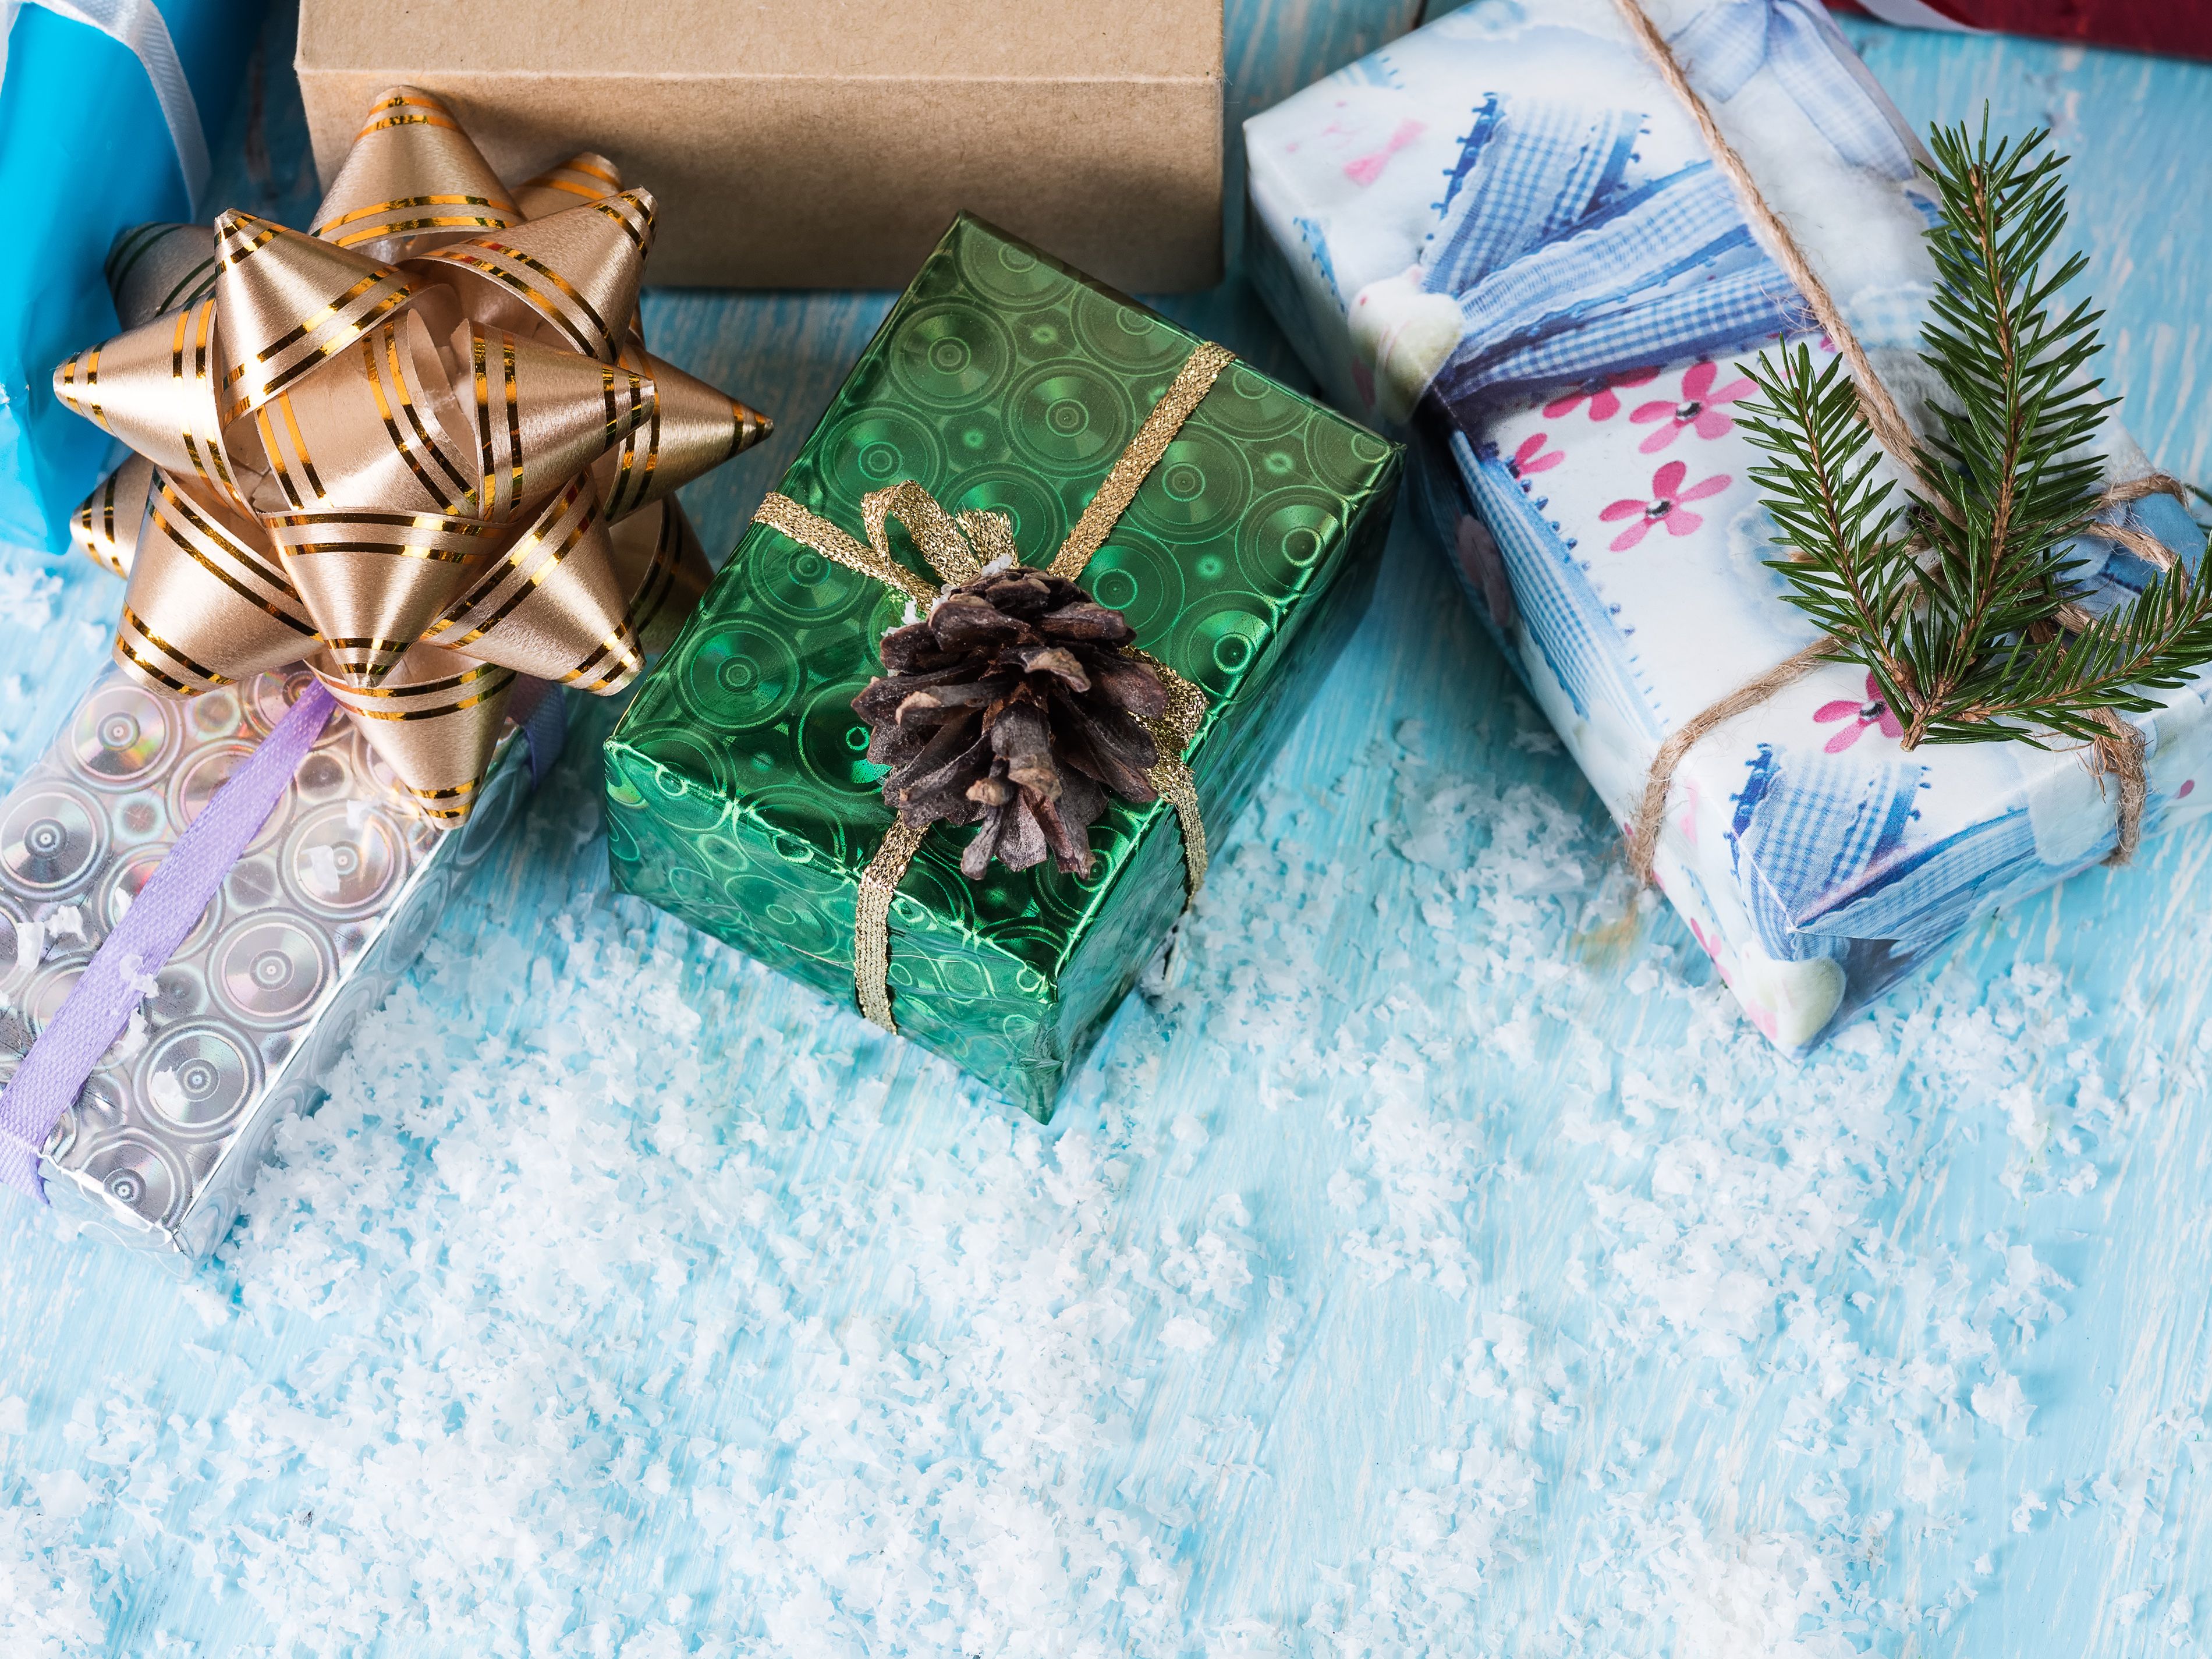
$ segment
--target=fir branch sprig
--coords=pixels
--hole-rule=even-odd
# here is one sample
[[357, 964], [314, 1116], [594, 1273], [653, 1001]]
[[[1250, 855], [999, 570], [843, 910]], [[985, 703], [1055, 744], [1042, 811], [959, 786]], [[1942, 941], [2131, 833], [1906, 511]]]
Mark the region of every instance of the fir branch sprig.
[[1744, 405], [1746, 436], [1769, 459], [1752, 471], [1790, 556], [1769, 562], [1786, 579], [1785, 596], [1838, 641], [1838, 659], [1863, 664], [1902, 722], [1904, 744], [2066, 738], [2094, 743], [2105, 732], [2104, 711], [2142, 712], [2157, 707], [2144, 692], [2181, 685], [2212, 660], [2212, 588], [2177, 567], [2069, 637], [2061, 619], [2083, 622], [2074, 542], [2100, 514], [2101, 465], [2093, 444], [2112, 404], [2087, 370], [2101, 348], [2089, 301], [2059, 310], [2062, 292], [2087, 266], [2080, 252], [2049, 264], [2067, 220], [2061, 157], [2049, 153], [2047, 131], [1990, 143], [1986, 112], [1978, 136], [1962, 125], [1930, 133], [1939, 222], [1927, 233], [1938, 281], [1921, 355], [1944, 389], [1899, 501], [1840, 357], [1817, 369], [1806, 347], [1783, 354], [1778, 368], [1747, 367], [1759, 393]]

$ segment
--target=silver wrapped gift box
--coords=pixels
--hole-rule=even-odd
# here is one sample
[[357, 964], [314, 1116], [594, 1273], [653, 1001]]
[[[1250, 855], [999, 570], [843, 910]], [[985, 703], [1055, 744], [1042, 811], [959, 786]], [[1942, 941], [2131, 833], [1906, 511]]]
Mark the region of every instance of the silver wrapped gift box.
[[[449, 900], [512, 821], [534, 782], [527, 742], [512, 727], [474, 814], [459, 828], [439, 829], [411, 812], [353, 722], [333, 718], [251, 847], [173, 959], [151, 975], [140, 1010], [47, 1141], [40, 1170], [54, 1208], [100, 1234], [187, 1273], [223, 1239], [282, 1120], [312, 1107], [361, 1014], [377, 1005], [419, 952]], [[0, 1086], [172, 845], [243, 757], [269, 732], [308, 678], [303, 667], [183, 702], [152, 695], [109, 667], [79, 703], [44, 757], [0, 804]]]

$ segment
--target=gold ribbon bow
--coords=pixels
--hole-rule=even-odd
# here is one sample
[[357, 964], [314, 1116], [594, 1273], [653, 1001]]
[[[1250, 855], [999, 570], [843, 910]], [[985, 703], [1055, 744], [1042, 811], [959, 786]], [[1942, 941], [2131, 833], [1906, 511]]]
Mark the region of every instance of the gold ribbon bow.
[[[981, 576], [988, 564], [1020, 562], [1011, 525], [1004, 514], [983, 510], [950, 514], [920, 483], [909, 481], [866, 495], [861, 503], [865, 543], [780, 493], [769, 494], [752, 520], [928, 608], [948, 589]], [[1235, 355], [1218, 345], [1204, 343], [1193, 352], [1109, 473], [1048, 566], [1048, 574], [1078, 581], [1174, 438]], [[1195, 895], [1207, 868], [1206, 841], [1193, 775], [1184, 756], [1204, 719], [1204, 694], [1155, 658], [1130, 647], [1129, 652], [1157, 672], [1169, 696], [1164, 714], [1146, 725], [1159, 754], [1147, 780], [1176, 812], [1184, 847], [1188, 891]], [[860, 878], [854, 928], [855, 1000], [866, 1018], [896, 1033], [888, 985], [890, 905], [897, 886], [928, 831], [896, 818]], [[891, 556], [887, 524], [893, 518], [902, 523], [944, 586], [937, 586]]]
[[767, 435], [765, 418], [644, 350], [637, 305], [655, 206], [601, 157], [580, 155], [511, 194], [437, 99], [404, 87], [381, 94], [317, 215], [312, 235], [233, 210], [206, 228], [158, 226], [123, 238], [110, 264], [127, 332], [68, 360], [53, 376], [57, 396], [137, 452], [78, 511], [76, 542], [128, 582], [114, 655], [151, 690], [185, 698], [304, 659], [428, 817], [453, 823], [468, 815], [521, 675], [611, 695], [627, 686], [712, 575], [672, 491]]

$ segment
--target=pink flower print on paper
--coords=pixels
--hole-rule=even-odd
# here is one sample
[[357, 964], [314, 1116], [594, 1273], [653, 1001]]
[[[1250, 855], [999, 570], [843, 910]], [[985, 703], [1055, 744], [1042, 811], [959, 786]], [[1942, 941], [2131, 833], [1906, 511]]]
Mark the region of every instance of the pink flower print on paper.
[[1655, 526], [1663, 523], [1671, 536], [1687, 536], [1703, 526], [1704, 516], [1686, 510], [1684, 504], [1709, 497], [1729, 487], [1732, 477], [1719, 473], [1686, 488], [1686, 464], [1677, 460], [1662, 464], [1653, 475], [1650, 499], [1623, 498], [1603, 508], [1600, 519], [1607, 523], [1632, 517], [1635, 520], [1610, 544], [1611, 550], [1620, 553], [1637, 545]]
[[1540, 432], [1530, 435], [1519, 445], [1508, 464], [1510, 470], [1516, 477], [1522, 478], [1552, 469], [1565, 460], [1563, 451], [1545, 449], [1549, 440], [1548, 434]]
[[1346, 174], [1354, 184], [1363, 186], [1370, 185], [1381, 176], [1391, 157], [1421, 136], [1425, 130], [1424, 123], [1409, 118], [1402, 121], [1378, 149], [1347, 162], [1344, 168]]
[[1633, 423], [1663, 422], [1638, 446], [1643, 453], [1654, 453], [1670, 446], [1684, 430], [1693, 430], [1701, 439], [1715, 440], [1733, 429], [1733, 419], [1722, 406], [1740, 399], [1753, 389], [1753, 381], [1741, 376], [1717, 390], [1713, 386], [1719, 371], [1712, 362], [1699, 362], [1684, 373], [1679, 402], [1650, 401], [1638, 406], [1629, 416]]
[[1622, 404], [1616, 393], [1618, 388], [1640, 386], [1656, 379], [1661, 370], [1655, 368], [1626, 371], [1564, 395], [1543, 407], [1546, 418], [1557, 419], [1567, 415], [1588, 400], [1589, 419], [1602, 422], [1619, 413]]
[[1817, 723], [1847, 721], [1847, 725], [1831, 736], [1823, 749], [1829, 754], [1838, 753], [1851, 746], [1868, 728], [1878, 726], [1884, 736], [1894, 740], [1902, 737], [1902, 725], [1887, 703], [1875, 676], [1869, 672], [1865, 679], [1867, 702], [1859, 704], [1839, 699], [1824, 704], [1813, 715]]

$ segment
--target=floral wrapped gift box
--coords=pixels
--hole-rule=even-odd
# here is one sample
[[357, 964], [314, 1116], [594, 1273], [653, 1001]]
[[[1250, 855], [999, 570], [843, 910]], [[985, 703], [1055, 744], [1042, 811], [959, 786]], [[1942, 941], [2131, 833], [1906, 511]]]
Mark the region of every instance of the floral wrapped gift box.
[[605, 753], [616, 882], [954, 1060], [1040, 1117], [1170, 927], [1214, 838], [1231, 823], [1364, 609], [1397, 486], [1397, 449], [1031, 248], [963, 217], [924, 264], [665, 659], [642, 684]]
[[[1820, 632], [1784, 599], [1774, 522], [1750, 476], [1762, 459], [1741, 423], [1752, 368], [1802, 344], [1820, 356], [1834, 348], [1747, 218], [1749, 208], [1618, 3], [1559, 0], [1541, 8], [1468, 7], [1412, 34], [1248, 122], [1255, 266], [1264, 296], [1309, 363], [1344, 406], [1412, 428], [1413, 499], [1494, 633], [1612, 811], [1632, 824], [1668, 737], [1698, 733], [1673, 768], [1653, 855], [1656, 878], [1760, 1028], [1788, 1050], [1805, 1048], [1986, 910], [2108, 857], [2120, 840], [2121, 793], [2071, 745], [1904, 746], [1902, 725], [1863, 666], [1827, 662], [1705, 730], [1702, 714], [1808, 648]], [[1901, 405], [1919, 411], [1930, 381], [1919, 354], [1935, 275], [1924, 239], [1936, 206], [1914, 140], [1821, 9], [1807, 0], [1648, 0], [1646, 16]], [[2148, 791], [2130, 825], [2149, 834], [2202, 810], [2209, 741], [2201, 681], [2130, 720], [2143, 738]], [[2194, 559], [2203, 538], [2169, 494], [2147, 493], [2111, 508], [2106, 528]], [[2133, 550], [2098, 536], [2078, 543], [2092, 611], [2139, 593], [2156, 571]], [[2151, 470], [2126, 434], [2108, 428], [2105, 476], [2123, 496]]]

